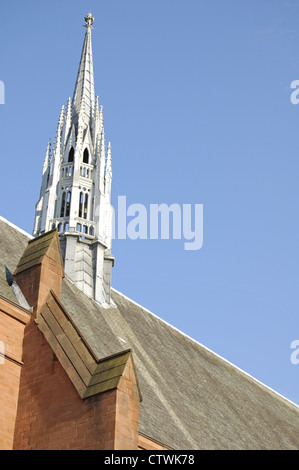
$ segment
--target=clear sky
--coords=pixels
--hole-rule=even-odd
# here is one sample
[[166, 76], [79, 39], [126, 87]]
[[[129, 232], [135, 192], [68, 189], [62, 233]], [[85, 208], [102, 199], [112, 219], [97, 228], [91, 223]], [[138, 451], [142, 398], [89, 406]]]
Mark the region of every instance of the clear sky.
[[42, 167], [48, 139], [54, 140], [60, 109], [73, 92], [84, 36], [84, 16], [91, 10], [94, 16], [93, 47], [96, 91], [104, 108], [106, 139], [111, 141], [113, 166], [112, 203], [117, 206], [118, 195], [126, 196], [128, 204], [204, 204], [204, 243], [199, 251], [185, 251], [183, 240], [115, 240], [112, 246], [116, 261], [111, 281], [115, 288], [299, 405], [299, 366], [291, 363], [291, 343], [299, 338], [298, 292], [299, 212], [299, 106], [291, 103], [291, 82], [299, 79], [299, 0], [265, 0], [94, 0], [10, 1], [2, 0], [0, 8], [0, 79], [5, 85], [5, 104], [0, 106], [0, 153], [1, 159], [0, 214], [28, 232], [32, 233], [35, 205], [39, 195]]

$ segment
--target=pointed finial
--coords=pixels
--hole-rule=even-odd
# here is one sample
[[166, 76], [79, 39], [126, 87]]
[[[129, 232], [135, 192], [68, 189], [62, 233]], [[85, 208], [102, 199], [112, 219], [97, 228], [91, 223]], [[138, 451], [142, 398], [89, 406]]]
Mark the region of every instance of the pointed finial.
[[89, 28], [93, 29], [92, 27], [93, 21], [94, 23], [94, 18], [91, 13], [90, 11], [87, 16], [85, 18], [85, 25], [82, 26], [86, 26], [84, 27]]
[[71, 119], [71, 111], [72, 113], [71, 104], [72, 106], [71, 102], [71, 98], [69, 97], [67, 102], [66, 111], [66, 119]]
[[60, 127], [62, 125], [64, 116], [64, 111], [65, 109], [64, 104], [61, 109], [60, 115], [59, 118], [58, 127]]
[[103, 115], [103, 105], [100, 105], [100, 109], [99, 114], [100, 124], [103, 129], [104, 120]]
[[107, 152], [107, 156], [106, 171], [108, 170], [111, 171], [112, 162], [111, 153], [111, 144], [109, 141]]
[[111, 149], [111, 145], [109, 141], [107, 153], [107, 157], [105, 171], [105, 192], [106, 190], [109, 194], [111, 190], [112, 172], [112, 166]]
[[51, 149], [51, 138], [50, 138], [48, 143], [45, 158], [42, 172], [43, 176], [47, 170], [49, 166], [50, 157]]
[[96, 95], [95, 106], [95, 112], [97, 118], [99, 114], [99, 97], [100, 96]]

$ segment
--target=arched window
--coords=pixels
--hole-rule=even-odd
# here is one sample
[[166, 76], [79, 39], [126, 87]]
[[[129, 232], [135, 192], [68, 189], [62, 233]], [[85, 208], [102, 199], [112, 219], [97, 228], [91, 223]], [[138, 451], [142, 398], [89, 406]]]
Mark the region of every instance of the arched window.
[[83, 194], [84, 193], [80, 192], [79, 197], [79, 211], [78, 215], [81, 219], [82, 218], [83, 208]]
[[60, 217], [64, 217], [65, 209], [66, 194], [64, 191], [62, 195], [62, 199], [61, 208]]
[[83, 155], [83, 162], [87, 164], [89, 164], [89, 153], [87, 148], [85, 148]]
[[68, 162], [73, 162], [74, 160], [74, 149], [72, 146], [69, 152], [68, 158]]
[[84, 199], [84, 207], [83, 218], [86, 219], [87, 219], [88, 209], [88, 195], [86, 192]]
[[65, 216], [68, 217], [70, 213], [71, 196], [71, 192], [70, 191], [67, 193], [66, 202], [66, 207]]

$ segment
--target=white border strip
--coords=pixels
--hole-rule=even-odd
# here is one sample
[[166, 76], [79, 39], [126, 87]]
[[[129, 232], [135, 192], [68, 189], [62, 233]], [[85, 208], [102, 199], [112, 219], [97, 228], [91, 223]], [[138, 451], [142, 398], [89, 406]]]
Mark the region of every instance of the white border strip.
[[128, 297], [122, 293], [113, 288], [110, 289], [115, 292], [134, 304], [154, 317], [161, 321], [165, 324], [184, 336], [204, 349], [208, 352], [212, 354], [220, 359], [246, 376], [251, 379], [259, 385], [267, 389], [276, 395], [280, 398], [299, 409], [299, 406], [267, 385], [263, 383], [248, 373], [213, 351], [196, 340], [183, 332], [158, 316], [146, 308], [142, 306]]

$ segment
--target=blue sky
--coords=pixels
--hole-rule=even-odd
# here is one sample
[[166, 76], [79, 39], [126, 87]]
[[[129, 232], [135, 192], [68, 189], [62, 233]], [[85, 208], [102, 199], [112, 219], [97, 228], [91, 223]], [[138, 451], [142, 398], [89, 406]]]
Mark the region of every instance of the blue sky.
[[116, 206], [118, 195], [125, 195], [128, 204], [204, 204], [204, 245], [199, 251], [186, 251], [182, 240], [114, 240], [113, 250], [116, 260], [112, 280], [114, 287], [291, 400], [299, 404], [299, 366], [291, 363], [291, 342], [299, 338], [298, 292], [299, 124], [299, 107], [290, 103], [291, 82], [299, 78], [299, 1], [267, 0], [167, 0], [35, 1], [2, 1], [0, 9], [0, 80], [5, 83], [5, 105], [0, 106], [0, 153], [1, 157], [0, 214], [28, 232], [32, 233], [35, 205], [39, 195], [42, 166], [49, 136], [54, 141], [60, 108], [73, 93], [84, 35], [84, 16], [91, 9], [94, 16], [93, 45], [96, 92], [104, 109], [106, 139], [111, 141], [113, 166], [112, 203]]

